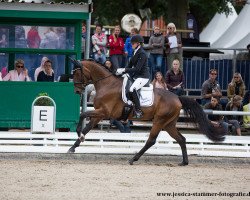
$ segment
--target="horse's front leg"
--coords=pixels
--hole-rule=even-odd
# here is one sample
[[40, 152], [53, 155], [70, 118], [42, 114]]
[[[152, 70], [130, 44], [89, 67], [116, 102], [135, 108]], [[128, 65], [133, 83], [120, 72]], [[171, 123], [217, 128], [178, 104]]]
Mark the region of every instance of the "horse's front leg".
[[[100, 111], [99, 113], [98, 110], [94, 110], [96, 111], [91, 111], [82, 113], [80, 116], [76, 131], [78, 135], [78, 138], [71, 148], [68, 151], [68, 153], [73, 153], [75, 152], [75, 148], [79, 146], [81, 142], [83, 142], [85, 138], [85, 135], [102, 120], [104, 116], [103, 115]], [[82, 129], [82, 125], [83, 121], [86, 117], [90, 117], [91, 118], [89, 123], [88, 123], [84, 129]]]

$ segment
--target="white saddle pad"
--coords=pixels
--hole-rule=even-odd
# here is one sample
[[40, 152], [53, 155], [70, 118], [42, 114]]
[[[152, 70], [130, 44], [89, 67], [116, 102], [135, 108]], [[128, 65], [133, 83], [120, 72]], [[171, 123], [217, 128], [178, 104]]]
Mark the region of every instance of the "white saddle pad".
[[[153, 86], [151, 83], [149, 87], [142, 87], [140, 93], [140, 99], [139, 97], [141, 107], [147, 107], [152, 106], [154, 99]], [[132, 103], [131, 101], [127, 99], [125, 92], [125, 88], [128, 80], [128, 75], [126, 74], [122, 76], [125, 78], [123, 79], [122, 94], [122, 98], [124, 102], [130, 105], [132, 105]]]

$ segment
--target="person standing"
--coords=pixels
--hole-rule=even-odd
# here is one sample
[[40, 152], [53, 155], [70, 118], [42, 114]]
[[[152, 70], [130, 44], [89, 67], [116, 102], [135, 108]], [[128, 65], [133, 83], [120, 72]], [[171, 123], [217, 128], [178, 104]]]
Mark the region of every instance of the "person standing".
[[124, 49], [124, 52], [126, 57], [126, 61], [125, 66], [127, 66], [127, 64], [128, 64], [130, 60], [133, 55], [133, 50], [131, 42], [131, 37], [134, 35], [139, 34], [139, 32], [137, 28], [132, 28], [131, 31], [130, 36], [126, 38]]
[[106, 47], [107, 43], [107, 37], [105, 33], [103, 32], [102, 31], [102, 25], [96, 25], [95, 33], [92, 37], [93, 51], [94, 56], [94, 60], [102, 64], [104, 64], [106, 60], [106, 55], [107, 51]]
[[82, 28], [81, 39], [81, 59], [84, 59], [85, 58], [86, 44], [86, 36], [87, 34], [86, 29], [86, 25], [84, 24], [82, 24]]
[[41, 40], [41, 39], [38, 32], [38, 27], [36, 26], [31, 26], [31, 27], [27, 34], [27, 43], [29, 48], [39, 48]]
[[133, 118], [139, 118], [143, 117], [143, 113], [141, 109], [140, 104], [139, 98], [137, 92], [140, 89], [149, 82], [150, 78], [149, 67], [148, 69], [147, 62], [147, 55], [143, 48], [142, 49], [142, 45], [144, 41], [142, 36], [138, 34], [132, 37], [131, 40], [132, 47], [134, 51], [133, 57], [131, 59], [127, 67], [128, 68], [118, 68], [116, 72], [116, 75], [120, 75], [124, 73], [129, 73], [130, 77], [134, 79], [135, 80], [129, 89], [130, 95], [134, 105], [135, 111], [134, 109], [134, 114]]
[[174, 23], [169, 23], [167, 26], [167, 33], [165, 39], [166, 48], [167, 64], [168, 69], [170, 69], [173, 61], [174, 59], [178, 59], [180, 62], [181, 69], [183, 66], [182, 49], [182, 43], [180, 33], [179, 35], [176, 31], [176, 27]]
[[121, 28], [118, 24], [114, 29], [113, 34], [109, 36], [108, 41], [108, 47], [110, 48], [109, 51], [109, 55], [111, 59], [112, 64], [115, 68], [119, 68], [122, 67], [122, 63], [124, 51], [124, 42], [122, 37], [120, 37]]
[[165, 70], [162, 69], [162, 64], [164, 49], [164, 37], [160, 31], [160, 29], [157, 25], [156, 27], [155, 25], [153, 35], [150, 37], [149, 41], [150, 57], [149, 55], [150, 60], [151, 74], [152, 77], [154, 77], [154, 75], [157, 71], [161, 71], [164, 75], [165, 74]]

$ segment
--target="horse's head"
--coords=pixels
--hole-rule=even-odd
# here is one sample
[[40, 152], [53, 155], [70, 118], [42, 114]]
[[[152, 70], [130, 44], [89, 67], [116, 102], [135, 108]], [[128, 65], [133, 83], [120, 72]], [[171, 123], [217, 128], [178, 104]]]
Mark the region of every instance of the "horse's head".
[[83, 67], [82, 63], [76, 60], [71, 58], [72, 57], [69, 57], [71, 61], [74, 65], [73, 71], [73, 75], [74, 89], [75, 93], [80, 94], [82, 94], [82, 91], [84, 91], [86, 86], [87, 86], [89, 82], [85, 75], [84, 76]]

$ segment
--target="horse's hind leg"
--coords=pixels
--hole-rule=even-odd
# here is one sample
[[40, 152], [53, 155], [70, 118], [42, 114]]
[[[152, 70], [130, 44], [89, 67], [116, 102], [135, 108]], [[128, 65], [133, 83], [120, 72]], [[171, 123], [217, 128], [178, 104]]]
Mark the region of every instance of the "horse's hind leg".
[[141, 156], [152, 146], [154, 145], [161, 129], [162, 128], [158, 125], [154, 124], [152, 128], [148, 139], [146, 143], [142, 149], [137, 153], [135, 155], [132, 159], [129, 160], [129, 164], [132, 165], [134, 161], [138, 161]]
[[176, 125], [176, 124], [171, 123], [173, 124], [170, 124], [166, 127], [163, 129], [166, 130], [169, 134], [169, 135], [177, 141], [181, 148], [182, 152], [183, 159], [182, 163], [178, 164], [182, 166], [188, 165], [188, 158], [186, 146], [186, 141], [185, 137], [181, 135], [181, 133], [177, 130]]

